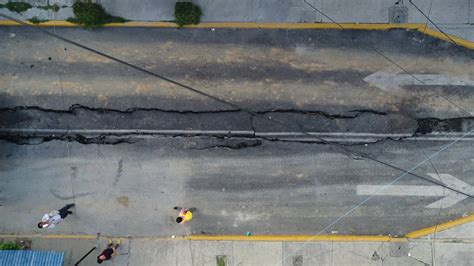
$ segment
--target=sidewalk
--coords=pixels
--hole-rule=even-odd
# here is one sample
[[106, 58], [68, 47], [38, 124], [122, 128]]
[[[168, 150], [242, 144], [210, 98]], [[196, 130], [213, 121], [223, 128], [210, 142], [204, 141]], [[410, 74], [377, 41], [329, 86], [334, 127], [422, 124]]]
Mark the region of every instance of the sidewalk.
[[[113, 265], [211, 265], [215, 266], [242, 265], [278, 265], [293, 266], [316, 265], [462, 265], [470, 265], [474, 258], [474, 223], [469, 223], [445, 231], [415, 239], [402, 239], [390, 242], [288, 242], [242, 241], [211, 241], [185, 240], [181, 238], [138, 238], [122, 239], [122, 247], [119, 251], [119, 255], [113, 259]], [[35, 250], [50, 250], [66, 252], [66, 265], [73, 265], [94, 246], [99, 247], [79, 265], [94, 265], [97, 255], [106, 245], [108, 239], [103, 237], [97, 238], [93, 236], [89, 238], [72, 238], [53, 236], [46, 238], [47, 236], [26, 237], [31, 240], [31, 248]], [[1, 235], [0, 239], [7, 239]]]
[[[245, 22], [291, 22], [295, 23], [302, 22], [333, 22], [317, 12], [302, 0], [243, 0], [239, 1], [227, 0], [216, 1], [212, 0], [194, 0], [203, 10], [202, 22], [232, 21]], [[415, 4], [447, 33], [474, 42], [474, 0], [457, 0], [453, 1], [433, 0], [430, 8], [431, 1], [414, 0]], [[389, 23], [389, 9], [395, 6], [395, 1], [384, 1], [374, 0], [360, 1], [338, 0], [333, 1], [315, 0], [307, 0], [307, 2], [317, 8], [333, 20], [339, 23]], [[129, 0], [118, 1], [110, 0], [98, 0], [111, 15], [119, 16], [136, 21], [173, 21], [173, 17], [175, 0], [143, 0], [138, 2]], [[72, 7], [73, 0], [25, 0], [35, 7], [21, 14], [13, 13], [5, 9], [0, 9], [1, 12], [19, 19], [29, 19], [36, 15], [39, 19], [58, 20], [64, 20], [72, 16]], [[408, 1], [401, 1], [408, 11], [404, 23], [427, 23], [426, 18]], [[44, 6], [48, 4], [57, 4], [61, 7], [58, 12], [37, 8], [37, 6]], [[0, 0], [0, 4], [8, 2], [8, 0]]]

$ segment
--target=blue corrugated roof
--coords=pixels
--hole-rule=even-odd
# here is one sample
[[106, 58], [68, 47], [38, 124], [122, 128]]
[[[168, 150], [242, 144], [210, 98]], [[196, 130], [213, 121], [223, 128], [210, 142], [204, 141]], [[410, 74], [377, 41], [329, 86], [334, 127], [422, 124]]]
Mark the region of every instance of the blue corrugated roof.
[[0, 250], [0, 266], [26, 266], [24, 265], [33, 266], [39, 265], [44, 266], [62, 266], [64, 261], [64, 252], [41, 251], [23, 250]]

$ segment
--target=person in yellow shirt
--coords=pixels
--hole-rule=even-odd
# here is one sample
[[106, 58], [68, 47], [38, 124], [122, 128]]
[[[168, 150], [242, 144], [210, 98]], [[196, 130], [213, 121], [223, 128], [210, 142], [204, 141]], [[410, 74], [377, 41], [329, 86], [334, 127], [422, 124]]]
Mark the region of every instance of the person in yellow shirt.
[[189, 209], [178, 207], [174, 207], [175, 210], [179, 210], [178, 217], [176, 218], [176, 222], [179, 224], [183, 224], [186, 222], [190, 221], [193, 217], [193, 212], [197, 209], [195, 208], [189, 208]]

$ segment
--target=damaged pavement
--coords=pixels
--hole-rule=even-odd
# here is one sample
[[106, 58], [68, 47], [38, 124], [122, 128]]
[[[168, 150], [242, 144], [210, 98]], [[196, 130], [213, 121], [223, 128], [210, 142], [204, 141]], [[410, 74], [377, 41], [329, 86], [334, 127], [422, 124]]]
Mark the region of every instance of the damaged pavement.
[[[75, 105], [66, 110], [43, 109], [37, 106], [24, 106], [0, 109], [0, 138], [18, 144], [39, 144], [46, 141], [56, 140], [75, 141], [84, 144], [108, 144], [133, 143], [143, 138], [162, 137], [200, 137], [220, 139], [220, 147], [239, 148], [254, 147], [255, 144], [246, 145], [245, 143], [262, 143], [251, 139], [279, 141], [296, 141], [321, 143], [321, 138], [329, 142], [355, 145], [366, 144], [386, 140], [438, 138], [453, 139], [465, 133], [474, 126], [474, 117], [462, 117], [442, 119], [434, 118], [420, 118], [416, 119], [399, 114], [368, 110], [351, 110], [344, 114], [330, 114], [322, 111], [288, 110], [273, 110], [250, 113], [240, 110], [195, 111], [189, 110], [163, 110], [156, 108], [131, 108], [122, 111], [114, 109], [94, 108], [79, 105]], [[235, 139], [241, 144], [235, 144]]]
[[[401, 30], [379, 31], [220, 29], [178, 29], [109, 28], [90, 31], [72, 28], [56, 28], [57, 34], [205, 92], [232, 104], [207, 98], [35, 31], [19, 27], [0, 27], [0, 146], [0, 214], [7, 219], [0, 227], [0, 232], [35, 233], [28, 221], [53, 208], [52, 203], [75, 199], [77, 216], [57, 229], [58, 234], [102, 234], [129, 236], [156, 236], [202, 234], [317, 234], [342, 234], [399, 235], [473, 212], [472, 199], [441, 191], [438, 186], [412, 175], [403, 176], [401, 169], [413, 169], [413, 173], [444, 183], [436, 174], [464, 185], [455, 188], [464, 193], [471, 193], [474, 175], [472, 160], [474, 115], [474, 77], [473, 52], [417, 32]], [[331, 226], [332, 222], [373, 193], [364, 187], [381, 186], [395, 181], [392, 186], [408, 186], [411, 190], [397, 190], [391, 194], [379, 194]], [[188, 227], [175, 227], [172, 206], [195, 206], [198, 211]], [[430, 207], [446, 198], [453, 201], [442, 213]], [[392, 166], [368, 160], [369, 156]], [[120, 222], [131, 216], [135, 218], [127, 223]], [[394, 63], [403, 69], [394, 70]], [[96, 219], [99, 212], [104, 218]]]

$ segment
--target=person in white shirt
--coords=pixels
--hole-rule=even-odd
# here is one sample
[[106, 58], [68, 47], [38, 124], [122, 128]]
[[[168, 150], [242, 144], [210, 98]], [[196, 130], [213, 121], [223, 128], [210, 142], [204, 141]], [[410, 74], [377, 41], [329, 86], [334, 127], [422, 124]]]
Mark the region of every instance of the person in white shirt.
[[42, 221], [38, 223], [38, 228], [42, 229], [45, 228], [53, 228], [58, 224], [59, 224], [61, 220], [66, 218], [68, 214], [72, 214], [73, 212], [68, 210], [71, 208], [75, 206], [74, 202], [73, 204], [68, 204], [62, 208], [58, 210], [52, 211], [51, 212], [46, 214], [42, 217]]

